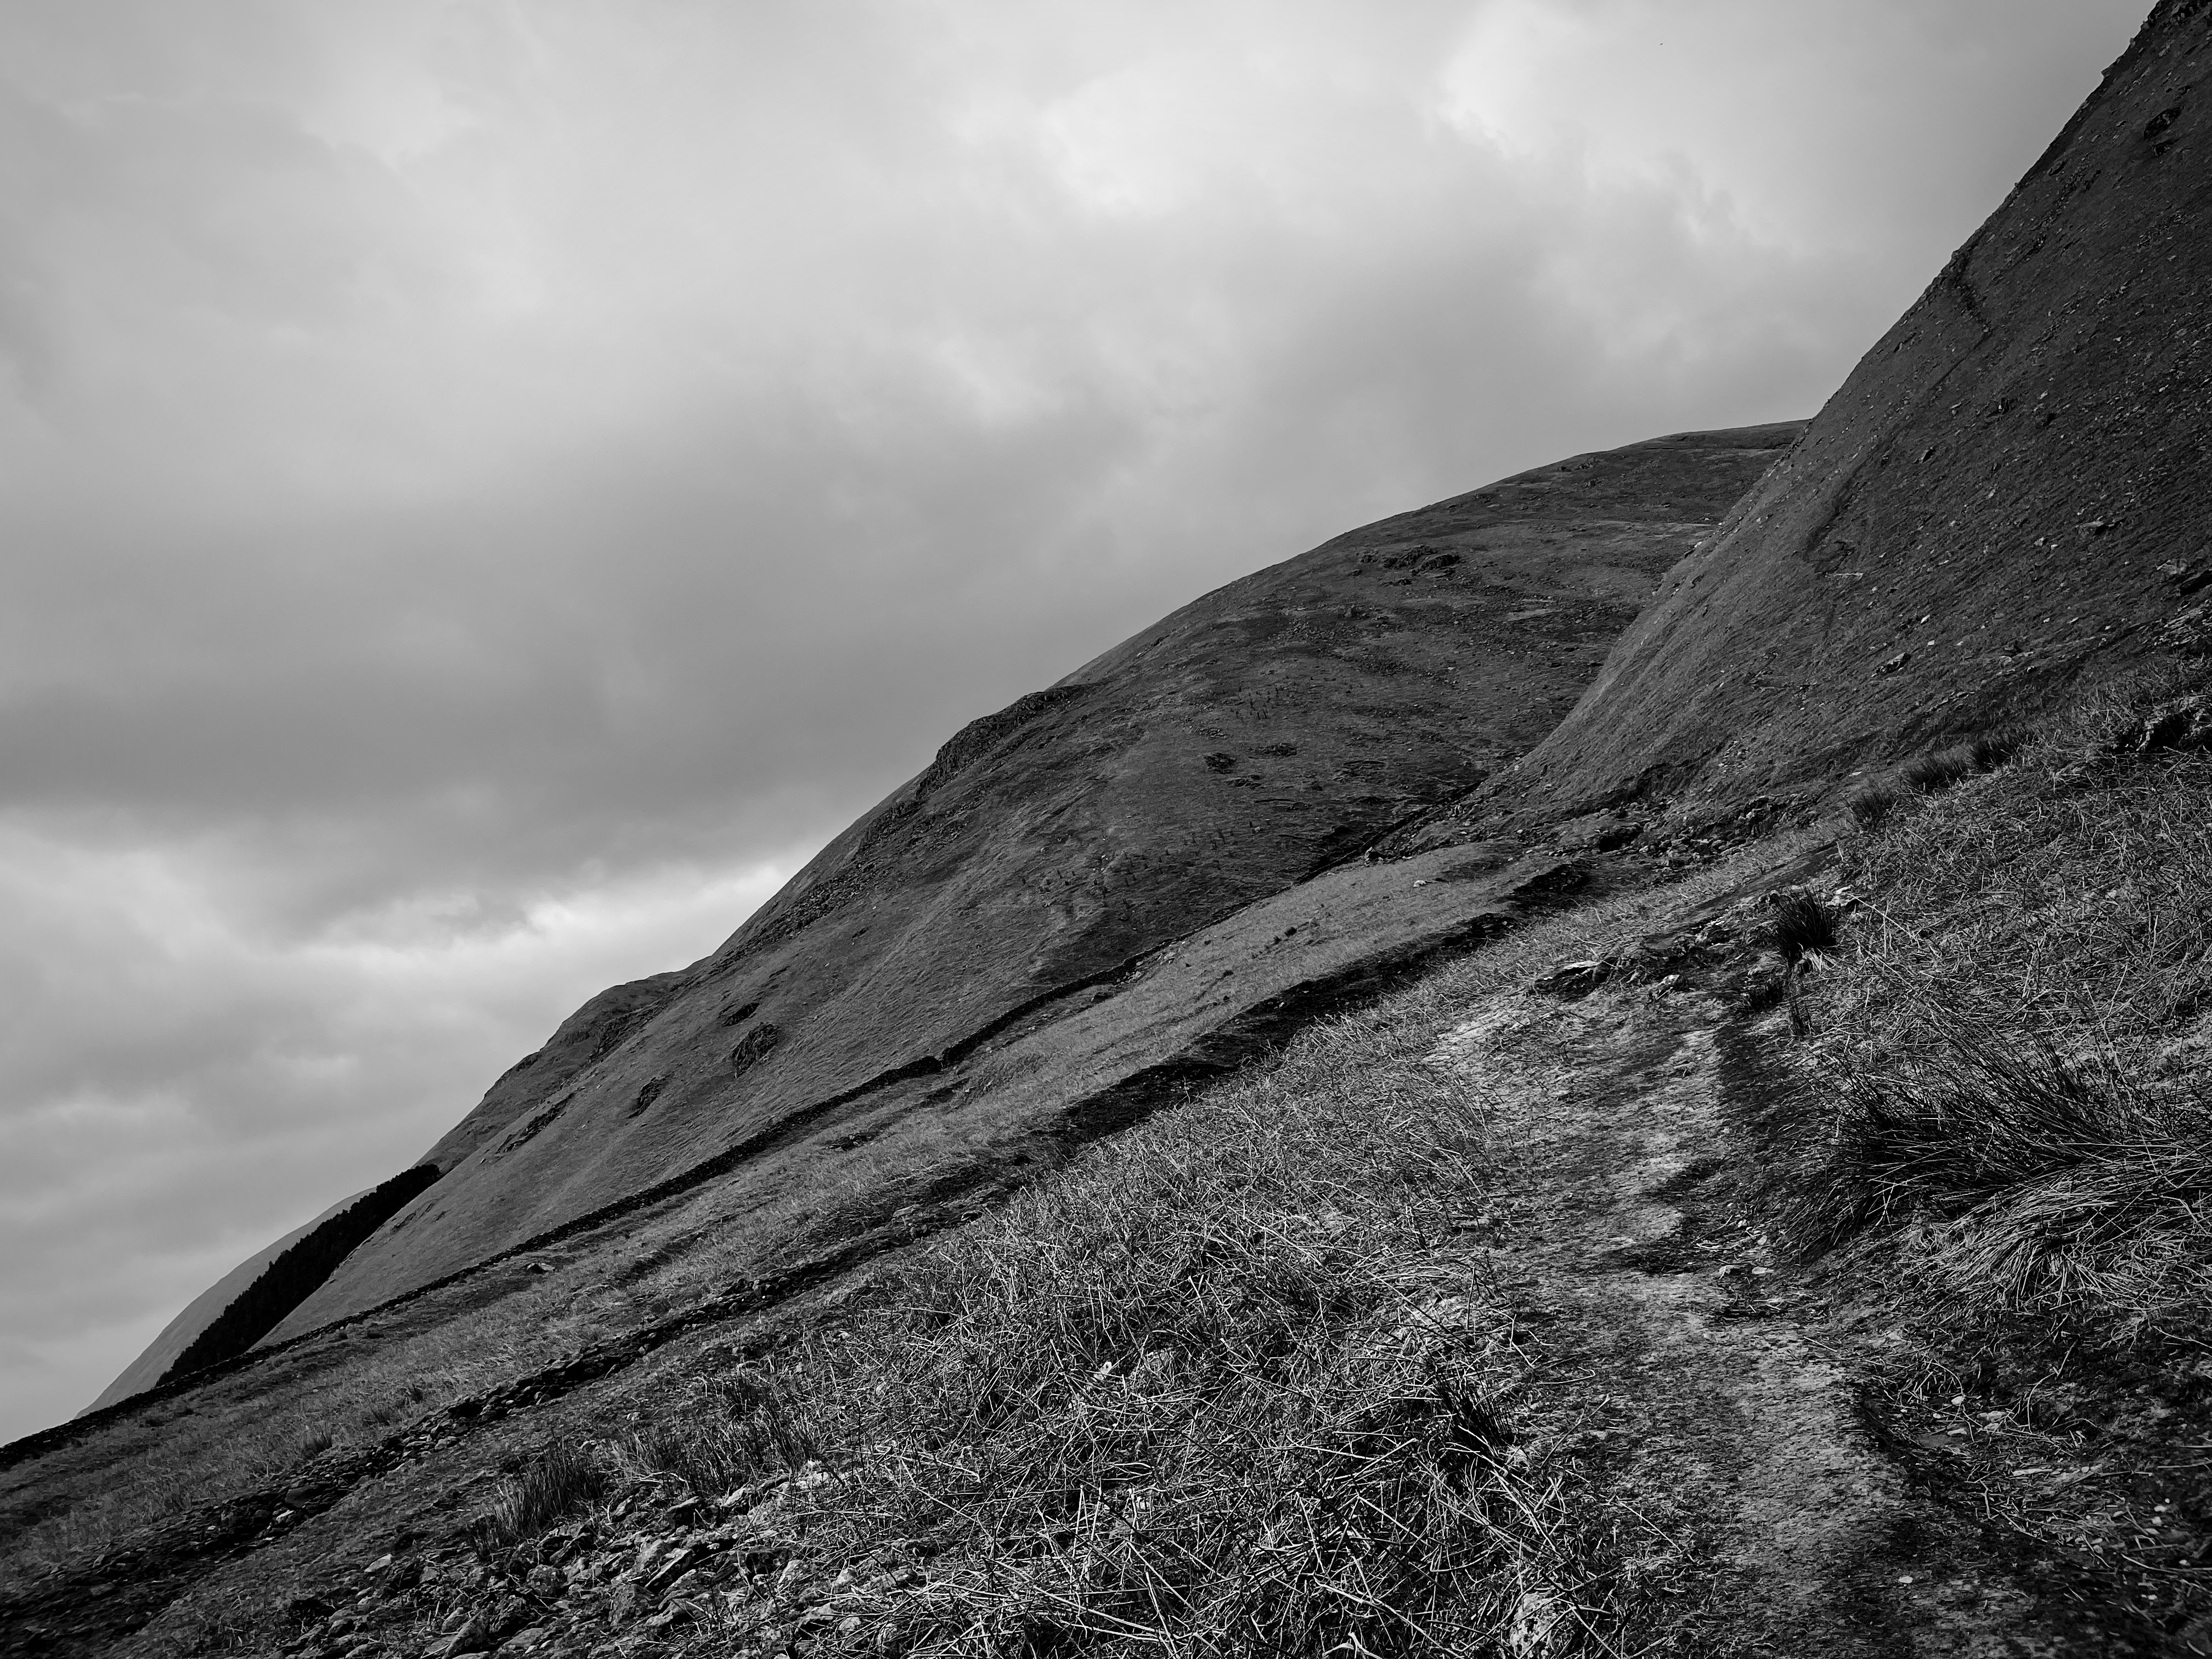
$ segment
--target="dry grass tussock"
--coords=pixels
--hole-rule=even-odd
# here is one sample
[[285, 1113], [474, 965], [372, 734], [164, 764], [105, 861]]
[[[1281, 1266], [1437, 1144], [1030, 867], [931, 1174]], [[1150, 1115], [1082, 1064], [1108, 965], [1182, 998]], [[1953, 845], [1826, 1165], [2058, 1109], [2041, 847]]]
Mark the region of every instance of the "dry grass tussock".
[[614, 1481], [608, 1463], [592, 1447], [562, 1437], [550, 1442], [501, 1486], [484, 1524], [484, 1542], [494, 1547], [511, 1547], [539, 1534], [571, 1514], [587, 1508], [607, 1492]]
[[2023, 744], [2009, 764], [1886, 818], [1881, 830], [1850, 845], [1844, 876], [1861, 897], [1844, 971], [1810, 982], [1810, 1018], [1819, 1034], [1802, 1054], [1813, 1086], [1792, 1110], [1789, 1198], [1800, 1241], [1815, 1248], [1871, 1238], [1939, 1291], [1987, 1310], [2055, 1316], [2116, 1335], [2203, 1334], [2212, 1307], [2212, 1119], [2203, 1074], [2212, 1026], [2212, 755], [2142, 741], [2191, 689], [2168, 682], [2108, 691]]
[[[822, 1345], [807, 1370], [847, 1389], [809, 1389], [824, 1442], [865, 1454], [867, 1481], [844, 1498], [846, 1523], [867, 1534], [939, 1535], [973, 1562], [906, 1614], [911, 1647], [969, 1644], [976, 1636], [1131, 1649], [1322, 1652], [1340, 1647], [1457, 1651], [1512, 1609], [1484, 1604], [1483, 1585], [1517, 1598], [1520, 1530], [1505, 1524], [1516, 1504], [1542, 1520], [1549, 1492], [1517, 1477], [1494, 1394], [1514, 1372], [1510, 1315], [1445, 1296], [1462, 1275], [1436, 1275], [1431, 1258], [1469, 1188], [1485, 1183], [1485, 1134], [1470, 1103], [1443, 1074], [1402, 1064], [1385, 1031], [1354, 1026], [1306, 1049], [1267, 1080], [1137, 1134], [885, 1287], [886, 1313]], [[1571, 1561], [1528, 1565], [1544, 1578], [1582, 1578]]]
[[1846, 815], [1863, 830], [1877, 830], [1899, 809], [1916, 797], [1939, 793], [1975, 775], [1994, 769], [2009, 761], [2027, 739], [2026, 734], [2008, 728], [1979, 734], [1969, 739], [1917, 756], [1890, 772], [1856, 786], [1844, 793], [1840, 802]]

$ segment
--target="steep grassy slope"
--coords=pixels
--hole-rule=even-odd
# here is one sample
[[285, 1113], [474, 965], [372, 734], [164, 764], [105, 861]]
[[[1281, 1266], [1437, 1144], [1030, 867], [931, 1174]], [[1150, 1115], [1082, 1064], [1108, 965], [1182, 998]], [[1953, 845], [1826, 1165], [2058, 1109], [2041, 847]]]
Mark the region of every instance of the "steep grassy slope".
[[[1219, 1024], [1327, 971], [1310, 917], [1284, 916], [1283, 975], [1194, 978], [1149, 1014], [1121, 999], [1136, 1032], [1092, 1007], [1152, 952], [1340, 862], [1407, 813], [1466, 790], [1547, 732], [1663, 573], [1798, 433], [1790, 425], [1681, 435], [1569, 461], [1357, 531], [1197, 601], [1051, 687], [963, 730], [921, 775], [845, 833], [714, 955], [689, 969], [605, 993], [507, 1076], [428, 1156], [448, 1172], [285, 1323], [280, 1337], [362, 1309], [618, 1202], [862, 1114], [942, 1100], [987, 1044], [1079, 1017], [1127, 1059], [1121, 1074], [1166, 1062], [1196, 1039], [1187, 1011], [1202, 1003]], [[1407, 904], [1412, 927], [1458, 925], [1445, 906]]]
[[198, 1337], [262, 1275], [273, 1261], [367, 1195], [363, 1192], [348, 1196], [246, 1260], [185, 1306], [91, 1404], [90, 1410], [106, 1407], [155, 1386]]
[[[1889, 762], [1948, 735], [2022, 718], [2061, 699], [2070, 685], [2154, 653], [2201, 649], [2212, 641], [2212, 550], [2206, 430], [2212, 422], [2212, 293], [2203, 256], [2212, 198], [2212, 9], [2197, 0], [2161, 0], [2127, 53], [2007, 199], [1859, 365], [1790, 455], [1669, 578], [1575, 709], [1523, 763], [1504, 799], [1555, 813], [1639, 796], [1730, 802], [1793, 787], [1824, 788], [1856, 768]], [[1478, 823], [1502, 804], [1492, 798], [1468, 816]]]

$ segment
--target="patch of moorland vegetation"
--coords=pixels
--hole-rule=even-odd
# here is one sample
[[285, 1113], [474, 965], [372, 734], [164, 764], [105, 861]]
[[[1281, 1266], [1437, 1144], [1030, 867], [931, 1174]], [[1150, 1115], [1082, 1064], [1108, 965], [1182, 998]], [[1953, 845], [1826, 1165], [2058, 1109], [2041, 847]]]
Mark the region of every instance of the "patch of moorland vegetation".
[[[27, 1594], [46, 1580], [99, 1566], [161, 1525], [217, 1502], [301, 1476], [324, 1454], [369, 1440], [512, 1371], [514, 1351], [496, 1341], [478, 1349], [453, 1342], [434, 1358], [419, 1345], [406, 1345], [413, 1363], [432, 1368], [410, 1375], [405, 1359], [319, 1390], [289, 1390], [216, 1401], [189, 1398], [179, 1407], [154, 1409], [102, 1443], [66, 1448], [40, 1462], [36, 1485], [6, 1492], [0, 1517], [0, 1594]], [[41, 1501], [53, 1491], [88, 1493], [56, 1507]]]
[[1893, 811], [1917, 797], [1941, 793], [1965, 779], [2005, 764], [2025, 740], [2019, 731], [2001, 728], [1911, 758], [1891, 772], [1856, 785], [1844, 793], [1840, 801], [1845, 813], [1859, 828], [1877, 830]]
[[[782, 1175], [773, 1196], [704, 1194], [665, 1228], [620, 1252], [566, 1266], [485, 1309], [411, 1332], [397, 1329], [314, 1388], [257, 1391], [249, 1375], [233, 1391], [225, 1381], [112, 1431], [128, 1440], [68, 1448], [42, 1461], [50, 1485], [88, 1492], [98, 1493], [45, 1514], [1, 1492], [0, 1586], [24, 1587], [98, 1563], [156, 1528], [207, 1504], [299, 1476], [319, 1455], [410, 1431], [446, 1407], [644, 1324], [682, 1317], [765, 1261], [789, 1256], [887, 1218], [925, 1184], [957, 1165], [996, 1155], [970, 1141], [981, 1131], [947, 1115], [901, 1123], [840, 1158]], [[1302, 1143], [1333, 1176], [1306, 1189], [1279, 1188], [1280, 1205], [1324, 1211], [1329, 1186], [1384, 1181], [1382, 1170], [1419, 1168], [1418, 1139], [1380, 1164], [1361, 1149], [1394, 1133], [1387, 1094], [1369, 1103], [1356, 1092], [1364, 1068], [1385, 1050], [1419, 1082], [1428, 1047], [1472, 997], [1513, 983], [1561, 955], [1617, 952], [1650, 925], [1652, 914], [1736, 879], [1724, 863], [1668, 886], [1662, 895], [1629, 893], [1551, 918], [1446, 969], [1350, 1023], [1313, 1030], [1291, 1050], [1297, 1065], [1337, 1072], [1334, 1129]], [[937, 1413], [921, 1382], [881, 1395], [877, 1428], [850, 1414], [855, 1395], [837, 1372], [855, 1356], [845, 1350], [780, 1363], [775, 1376], [737, 1383], [720, 1378], [661, 1425], [642, 1433], [610, 1425], [592, 1434], [616, 1491], [672, 1483], [728, 1490], [750, 1460], [764, 1469], [787, 1465], [799, 1443], [848, 1450], [872, 1436], [892, 1444], [898, 1411], [921, 1425]], [[1154, 1212], [1157, 1229], [1171, 1229], [1170, 1200], [1195, 1193], [1130, 1164], [1122, 1177], [1109, 1174], [1123, 1145], [1133, 1160], [1150, 1145], [1150, 1130], [1098, 1149], [1080, 1164], [1082, 1180], [1127, 1183], [1126, 1201]], [[1149, 1399], [1152, 1382], [1183, 1362], [1168, 1357], [1161, 1341], [1124, 1358], [1149, 1367], [1133, 1384], [1124, 1372], [1092, 1380], [1103, 1398]], [[986, 1226], [987, 1248], [960, 1245], [968, 1231], [948, 1237], [945, 1247], [1015, 1257], [1009, 1225], [1039, 1225], [1048, 1187]], [[1405, 1216], [1435, 1219], [1467, 1196], [1444, 1163], [1402, 1192], [1426, 1194]], [[1381, 1261], [1379, 1233], [1370, 1237], [1364, 1255], [1349, 1243], [1317, 1240], [1285, 1222], [1285, 1238], [1322, 1254], [1302, 1271], [1310, 1276], [1341, 1261]], [[1018, 1322], [984, 1337], [974, 1318], [963, 1325], [912, 1291], [942, 1332], [967, 1329], [974, 1362], [988, 1372], [992, 1345], [1019, 1335]], [[1375, 1286], [1344, 1291], [1365, 1314], [1332, 1313], [1327, 1330], [1358, 1333], [1382, 1317]], [[927, 1270], [940, 1288], [966, 1280], [969, 1258], [961, 1255]], [[1356, 1031], [1370, 1018], [1392, 1032], [1382, 1051], [1357, 1050]], [[1082, 1249], [1047, 1232], [1027, 1235], [1054, 1260], [1074, 1261]], [[1160, 1265], [1150, 1255], [1125, 1262], [1117, 1282], [1132, 1286]], [[904, 1376], [918, 1363], [888, 1329], [878, 1334]], [[1338, 1382], [1368, 1373], [1348, 1350], [1336, 1358]], [[1172, 1281], [1178, 1297], [1215, 1280], [1194, 1271]], [[780, 1404], [736, 1408], [732, 1401], [757, 1386]], [[1067, 1357], [1057, 1347], [1036, 1350], [1035, 1364]], [[1153, 1243], [1194, 1237], [1158, 1230], [1143, 1236]], [[1345, 1044], [1341, 1063], [1323, 1059], [1331, 1043]], [[520, 1516], [537, 1504], [514, 1493]], [[1200, 1261], [1217, 1245], [1192, 1243]], [[822, 1401], [842, 1401], [825, 1419]], [[1298, 1364], [1320, 1364], [1310, 1348]], [[1094, 1374], [1105, 1358], [1082, 1361]], [[1468, 1120], [1449, 1134], [1473, 1133]]]
[[1387, 1024], [1364, 1021], [1305, 1047], [1266, 1079], [1136, 1133], [883, 1286], [884, 1314], [830, 1335], [802, 1360], [817, 1442], [866, 1454], [867, 1480], [839, 1498], [854, 1542], [920, 1535], [969, 1559], [899, 1614], [906, 1651], [994, 1637], [1037, 1646], [1317, 1653], [1348, 1650], [1462, 1652], [1522, 1617], [1523, 1585], [1540, 1586], [1546, 1610], [1601, 1620], [1613, 1613], [1613, 1568], [1582, 1545], [1564, 1472], [1513, 1457], [1503, 1396], [1518, 1373], [1510, 1314], [1470, 1284], [1463, 1258], [1438, 1258], [1459, 1206], [1489, 1176], [1484, 1127], [1472, 1102], [1443, 1074], [1403, 1064]]
[[2212, 1518], [2194, 1476], [2212, 1407], [2212, 697], [2201, 672], [2105, 690], [2022, 741], [1996, 770], [1960, 769], [1943, 793], [1893, 802], [1842, 853], [1850, 917], [1843, 949], [1802, 989], [1807, 1037], [1788, 1054], [1796, 1085], [1775, 1092], [1754, 1129], [1783, 1232], [1830, 1276], [1830, 1292], [1875, 1330], [1874, 1396], [1928, 1479], [1972, 1486], [1978, 1506], [2051, 1567], [2103, 1585], [2190, 1651], [2212, 1651], [2212, 1592], [2198, 1564]]
[[2192, 698], [2172, 684], [2118, 690], [2098, 696], [2022, 748], [2014, 763], [1964, 782], [1846, 845], [1842, 875], [1858, 898], [1847, 972], [1814, 981], [1818, 1033], [1808, 1058], [1832, 1108], [1817, 1156], [1796, 1187], [1797, 1225], [1808, 1243], [1827, 1245], [1876, 1233], [1910, 1254], [1913, 1272], [1988, 1307], [2044, 1312], [2133, 1337], [2152, 1328], [2201, 1329], [2212, 1298], [2212, 1105], [2201, 1075], [2212, 1025], [2212, 752], [2143, 741]]
[[606, 1494], [613, 1482], [613, 1473], [592, 1446], [566, 1436], [550, 1440], [502, 1483], [480, 1532], [486, 1547], [511, 1548], [544, 1532], [548, 1528], [594, 1504]]
[[[769, 1493], [779, 1521], [827, 1561], [930, 1560], [905, 1589], [841, 1601], [854, 1643], [896, 1654], [1601, 1654], [1667, 1651], [1669, 1638], [1712, 1618], [1726, 1578], [1698, 1557], [1698, 1520], [1620, 1499], [1576, 1454], [1585, 1425], [1566, 1422], [1522, 1317], [1467, 1232], [1519, 1176], [1467, 1079], [1437, 1048], [1474, 1000], [1520, 985], [1562, 955], [1624, 950], [1652, 914], [1728, 890], [1744, 872], [1723, 865], [1668, 890], [1606, 900], [1495, 944], [1368, 1009], [1310, 1026], [1280, 1054], [1080, 1155], [991, 1215], [879, 1267], [854, 1295], [781, 1344], [660, 1405], [649, 1427], [605, 1437], [599, 1454], [629, 1497], [750, 1504]], [[760, 1635], [710, 1607], [672, 1650], [732, 1650]], [[825, 1626], [814, 1650], [844, 1651]]]
[[780, 1377], [755, 1367], [740, 1365], [732, 1370], [690, 1377], [688, 1396], [601, 1447], [604, 1462], [621, 1491], [660, 1500], [714, 1497], [760, 1481], [764, 1476], [803, 1470], [816, 1463], [823, 1449], [813, 1437], [807, 1413], [787, 1393]]

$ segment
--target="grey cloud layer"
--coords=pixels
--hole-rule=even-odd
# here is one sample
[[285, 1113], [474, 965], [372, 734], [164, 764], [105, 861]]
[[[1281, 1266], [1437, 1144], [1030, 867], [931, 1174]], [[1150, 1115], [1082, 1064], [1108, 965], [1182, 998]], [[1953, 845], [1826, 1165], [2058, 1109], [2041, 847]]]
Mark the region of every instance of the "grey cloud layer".
[[1362, 520], [1560, 454], [1678, 428], [1808, 413], [2055, 129], [2138, 19], [2135, 3], [1569, 0], [1257, 5], [478, 3], [0, 6], [0, 531], [11, 602], [0, 613], [0, 982], [12, 992], [0, 1036], [0, 1435], [66, 1411], [216, 1269], [414, 1152], [586, 991], [708, 949], [811, 847], [910, 770], [959, 722], [1051, 679], [1195, 592]]

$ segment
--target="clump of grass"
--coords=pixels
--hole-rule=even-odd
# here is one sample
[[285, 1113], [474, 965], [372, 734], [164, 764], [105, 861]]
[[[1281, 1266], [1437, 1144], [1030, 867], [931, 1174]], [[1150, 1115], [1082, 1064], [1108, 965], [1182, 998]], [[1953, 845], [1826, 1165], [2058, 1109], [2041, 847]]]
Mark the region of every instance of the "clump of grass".
[[1800, 1221], [1830, 1242], [1878, 1229], [1917, 1224], [1920, 1246], [1964, 1285], [2012, 1308], [2093, 1294], [2100, 1276], [2094, 1259], [2117, 1247], [2139, 1262], [2152, 1233], [2172, 1234], [2176, 1246], [2200, 1231], [2196, 1210], [2212, 1192], [2212, 1119], [2194, 1103], [2164, 1103], [2119, 1069], [2108, 1052], [2069, 1057], [2034, 1032], [1966, 1028], [1948, 1032], [1948, 1052], [1887, 1071], [1844, 1073], [1822, 1182]]
[[758, 1480], [765, 1474], [801, 1469], [822, 1451], [798, 1402], [792, 1400], [780, 1378], [754, 1368], [744, 1368], [733, 1374], [704, 1382], [690, 1402], [645, 1429], [632, 1432], [614, 1449], [623, 1474], [636, 1484], [675, 1480], [692, 1495], [709, 1499]]
[[1844, 811], [1861, 830], [1871, 832], [1878, 829], [1905, 799], [1904, 793], [1885, 780], [1875, 779], [1859, 784], [1846, 791], [1840, 800]]
[[1978, 769], [1973, 748], [1962, 743], [1913, 757], [1898, 769], [1897, 779], [1905, 790], [1913, 793], [1930, 793], [1941, 791], [1972, 775]]
[[1993, 770], [2010, 762], [2027, 742], [2030, 734], [2024, 727], [2003, 726], [1977, 734], [1963, 744], [1972, 760], [1972, 770], [1978, 772]]
[[2012, 1030], [1954, 1032], [1951, 1053], [1879, 1073], [1847, 1073], [1826, 1153], [1796, 1188], [1792, 1224], [1801, 1242], [1821, 1246], [1869, 1235], [1887, 1236], [1914, 1276], [1990, 1313], [2035, 1313], [2120, 1334], [2198, 1327], [2212, 1301], [2212, 1114], [2199, 1101], [2165, 1099], [2120, 1069], [2110, 1052], [2067, 1056], [2038, 1034]]
[[1839, 802], [1844, 813], [1861, 830], [1870, 833], [1879, 830], [1913, 797], [1940, 793], [1970, 777], [2004, 766], [2020, 751], [2024, 738], [2019, 731], [2008, 727], [1988, 732], [1909, 759], [1888, 775], [1868, 780], [1845, 791]]
[[1774, 902], [1774, 914], [1762, 931], [1765, 944], [1783, 957], [1785, 965], [1780, 992], [1788, 1009], [1794, 1035], [1807, 1036], [1811, 1027], [1802, 994], [1802, 981], [1813, 966], [1838, 947], [1839, 941], [1839, 918], [1810, 894], [1796, 890], [1780, 895]]
[[538, 1535], [566, 1517], [590, 1506], [607, 1493], [612, 1485], [608, 1469], [590, 1447], [570, 1439], [557, 1438], [547, 1443], [514, 1474], [502, 1483], [488, 1516], [486, 1532], [492, 1541], [508, 1547]]
[[2068, 1175], [2097, 1161], [2137, 1153], [2160, 1138], [2158, 1117], [2109, 1063], [2069, 1060], [2042, 1042], [1999, 1033], [1954, 1031], [1951, 1053], [1888, 1073], [1848, 1076], [1838, 1139], [1842, 1163], [1859, 1176], [1872, 1218], [1891, 1220], [1917, 1214], [1949, 1219], [1983, 1211], [2025, 1188]]
[[1769, 945], [1791, 965], [1802, 962], [1808, 955], [1821, 955], [1836, 951], [1840, 939], [1837, 916], [1811, 894], [1795, 892], [1783, 896], [1766, 929]]

